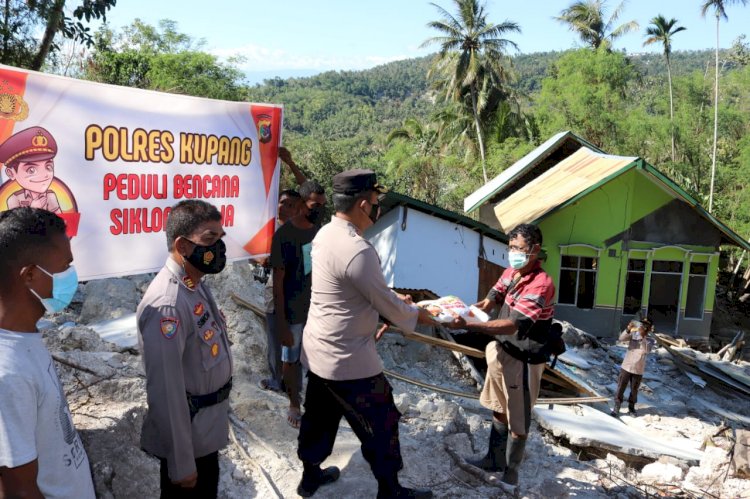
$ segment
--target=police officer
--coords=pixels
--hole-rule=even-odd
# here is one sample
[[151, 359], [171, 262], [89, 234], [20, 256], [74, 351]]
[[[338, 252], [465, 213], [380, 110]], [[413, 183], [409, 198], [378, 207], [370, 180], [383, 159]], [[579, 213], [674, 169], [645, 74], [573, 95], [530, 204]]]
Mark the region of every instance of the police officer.
[[302, 362], [309, 370], [304, 413], [300, 428], [298, 454], [304, 469], [297, 493], [304, 497], [311, 497], [320, 486], [334, 482], [339, 478], [340, 470], [334, 466], [321, 469], [321, 465], [332, 452], [340, 420], [344, 416], [361, 442], [363, 457], [367, 460], [378, 483], [378, 499], [433, 497], [431, 491], [405, 488], [399, 484], [398, 473], [403, 466], [398, 433], [398, 423], [401, 416], [394, 403], [390, 384], [383, 374], [383, 364], [376, 350], [375, 333], [379, 314], [403, 329], [413, 330], [417, 323], [433, 324], [431, 316], [426, 310], [415, 308], [406, 303], [406, 297], [395, 294], [386, 284], [376, 250], [361, 234], [376, 222], [379, 212], [378, 194], [382, 191], [372, 170], [357, 169], [340, 173], [333, 178], [333, 202], [336, 216], [317, 233], [312, 243], [312, 287], [309, 313], [303, 336]]
[[161, 497], [216, 497], [219, 477], [218, 451], [228, 443], [228, 399], [231, 388], [232, 360], [225, 322], [209, 289], [201, 280], [205, 274], [216, 274], [223, 270], [226, 260], [220, 214], [214, 206], [199, 200], [187, 200], [177, 204], [170, 212], [166, 228], [169, 255], [165, 265], [152, 282], [137, 309], [139, 339], [146, 369], [148, 410], [142, 427], [141, 445], [144, 450], [160, 459]]
[[46, 129], [37, 126], [25, 129], [13, 135], [0, 145], [0, 161], [4, 166], [6, 175], [11, 181], [15, 180], [21, 188], [7, 199], [7, 208], [12, 209], [18, 207], [31, 207], [44, 209], [58, 214], [62, 212], [56, 194], [49, 188], [54, 178], [54, 158], [57, 153], [57, 145], [55, 139]]

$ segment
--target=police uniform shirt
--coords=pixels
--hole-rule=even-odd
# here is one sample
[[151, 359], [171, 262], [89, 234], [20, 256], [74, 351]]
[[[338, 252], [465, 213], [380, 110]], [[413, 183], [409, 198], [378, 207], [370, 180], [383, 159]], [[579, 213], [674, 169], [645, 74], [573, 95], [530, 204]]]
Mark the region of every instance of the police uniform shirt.
[[405, 330], [414, 330], [417, 322], [418, 312], [416, 308], [406, 304], [387, 286], [380, 265], [380, 260], [374, 247], [358, 233], [354, 225], [334, 215], [331, 222], [320, 229], [312, 243], [312, 294], [309, 314], [303, 336], [302, 363], [317, 376], [330, 380], [349, 380], [367, 378], [382, 373], [383, 365], [377, 352], [374, 337], [380, 313], [392, 323]]
[[176, 261], [169, 257], [165, 265], [152, 282], [138, 307], [137, 314], [140, 347], [143, 353], [147, 382], [148, 409], [142, 429], [141, 445], [144, 450], [167, 461], [170, 480], [180, 480], [195, 472], [195, 459], [217, 451], [228, 444], [228, 399], [218, 404], [200, 409], [191, 422], [186, 394], [203, 395], [217, 391], [229, 381], [232, 371], [232, 360], [225, 322], [208, 288], [201, 282], [193, 283]]
[[29, 207], [29, 206], [46, 210], [55, 213], [61, 213], [62, 211], [56, 195], [53, 191], [49, 190], [47, 192], [35, 197], [31, 191], [24, 189], [22, 189], [9, 197], [7, 203], [9, 209], [20, 207]]

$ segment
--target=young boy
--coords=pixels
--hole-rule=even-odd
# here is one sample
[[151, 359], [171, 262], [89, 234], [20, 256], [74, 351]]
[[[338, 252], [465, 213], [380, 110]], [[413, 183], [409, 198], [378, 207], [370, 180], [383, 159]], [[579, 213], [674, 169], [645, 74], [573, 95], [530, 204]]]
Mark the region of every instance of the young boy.
[[619, 341], [628, 341], [628, 350], [623, 361], [618, 380], [618, 385], [615, 397], [615, 405], [611, 413], [613, 417], [618, 417], [626, 386], [630, 384], [630, 391], [628, 401], [628, 414], [636, 416], [635, 405], [637, 401], [637, 393], [643, 377], [647, 355], [652, 349], [655, 342], [649, 335], [653, 330], [652, 322], [647, 318], [631, 321], [620, 336]]

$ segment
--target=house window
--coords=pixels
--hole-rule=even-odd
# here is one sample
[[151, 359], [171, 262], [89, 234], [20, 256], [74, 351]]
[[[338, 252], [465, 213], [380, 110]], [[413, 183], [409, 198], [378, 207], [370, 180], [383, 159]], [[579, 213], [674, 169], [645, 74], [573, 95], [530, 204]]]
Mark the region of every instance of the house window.
[[589, 309], [593, 308], [594, 304], [596, 281], [596, 277], [598, 266], [598, 258], [594, 257], [572, 256], [563, 255], [561, 260], [560, 281], [558, 303], [573, 305], [583, 309]]
[[638, 313], [642, 307], [642, 301], [645, 278], [646, 259], [628, 259], [628, 270], [626, 280], [625, 295], [623, 307], [623, 313], [631, 315]]
[[703, 319], [703, 314], [706, 284], [708, 269], [708, 263], [691, 263], [689, 276], [686, 308], [685, 313], [685, 318]]

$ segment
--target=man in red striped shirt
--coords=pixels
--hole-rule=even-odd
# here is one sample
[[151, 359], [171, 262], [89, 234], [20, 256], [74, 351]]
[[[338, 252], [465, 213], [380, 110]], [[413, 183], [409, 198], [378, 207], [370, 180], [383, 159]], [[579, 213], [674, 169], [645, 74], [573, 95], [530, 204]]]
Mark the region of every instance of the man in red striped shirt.
[[518, 484], [518, 472], [522, 459], [531, 421], [530, 412], [538, 397], [543, 370], [548, 358], [545, 348], [553, 316], [555, 289], [552, 279], [542, 269], [538, 258], [542, 242], [542, 234], [537, 226], [523, 223], [509, 233], [509, 268], [505, 270], [484, 300], [475, 305], [488, 313], [496, 306], [501, 306], [498, 318], [484, 323], [467, 323], [461, 318], [455, 320], [449, 327], [483, 333], [497, 338], [486, 347], [487, 374], [480, 400], [481, 404], [494, 411], [488, 453], [482, 458], [468, 462], [487, 471], [504, 471], [503, 481], [513, 485]]

